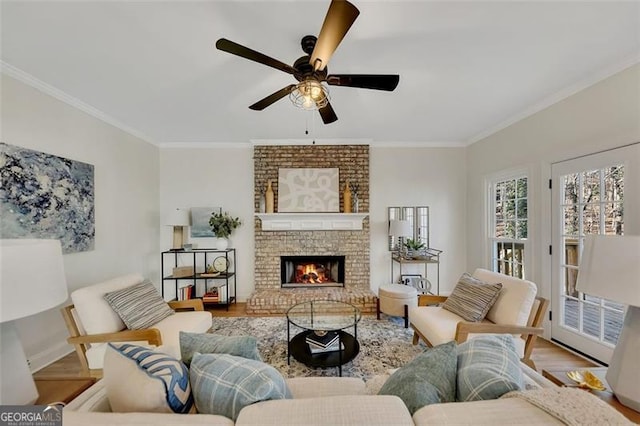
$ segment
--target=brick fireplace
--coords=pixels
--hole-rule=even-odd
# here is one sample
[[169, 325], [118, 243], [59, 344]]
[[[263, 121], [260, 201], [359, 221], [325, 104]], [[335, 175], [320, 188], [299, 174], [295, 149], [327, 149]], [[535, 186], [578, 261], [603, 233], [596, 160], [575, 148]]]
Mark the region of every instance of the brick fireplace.
[[[362, 220], [362, 229], [332, 230], [263, 230], [261, 218], [256, 217], [254, 222], [255, 232], [255, 289], [247, 301], [247, 312], [251, 314], [262, 314], [283, 313], [294, 304], [313, 299], [327, 299], [348, 302], [358, 307], [365, 313], [375, 312], [375, 295], [370, 289], [370, 241], [369, 220], [367, 216]], [[275, 210], [277, 214], [278, 168], [339, 168], [340, 212], [344, 211], [342, 192], [347, 181], [358, 186], [360, 213], [369, 213], [369, 145], [300, 145], [280, 146], [265, 145], [254, 147], [254, 168], [255, 212], [259, 210], [260, 191], [266, 189], [267, 181], [271, 179], [276, 201]], [[281, 259], [282, 257], [339, 256], [344, 258], [344, 283], [340, 286], [298, 286], [282, 287], [282, 270]]]

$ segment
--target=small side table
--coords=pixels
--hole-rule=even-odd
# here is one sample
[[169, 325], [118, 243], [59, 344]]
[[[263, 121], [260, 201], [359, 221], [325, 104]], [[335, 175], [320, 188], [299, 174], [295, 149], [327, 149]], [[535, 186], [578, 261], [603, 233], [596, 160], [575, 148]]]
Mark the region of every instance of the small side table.
[[575, 382], [568, 378], [567, 372], [574, 370], [589, 370], [602, 381], [607, 390], [601, 391], [591, 390], [590, 392], [614, 408], [631, 421], [635, 423], [640, 423], [640, 413], [632, 409], [621, 404], [612, 392], [609, 385], [606, 381], [605, 377], [607, 369], [606, 367], [592, 367], [588, 368], [551, 368], [542, 370], [542, 375], [549, 380], [559, 386], [576, 386]]

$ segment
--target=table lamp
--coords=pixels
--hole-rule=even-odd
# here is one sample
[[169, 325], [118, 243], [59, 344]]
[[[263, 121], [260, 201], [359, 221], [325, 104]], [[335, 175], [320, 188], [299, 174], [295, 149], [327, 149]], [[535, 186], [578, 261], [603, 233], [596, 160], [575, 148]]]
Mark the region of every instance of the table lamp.
[[413, 236], [413, 230], [410, 221], [406, 220], [389, 220], [389, 236], [398, 238], [397, 242], [397, 250], [399, 253], [402, 249], [401, 242], [399, 238], [404, 237], [408, 238]]
[[177, 251], [183, 249], [184, 241], [184, 236], [183, 227], [190, 225], [190, 219], [189, 210], [183, 209], [174, 209], [169, 215], [166, 225], [173, 226], [173, 246], [172, 250]]
[[622, 329], [613, 353], [606, 375], [606, 379], [616, 397], [622, 404], [640, 412], [640, 370], [639, 366], [640, 342], [640, 236], [619, 236], [587, 235], [585, 239], [584, 247], [579, 267], [577, 282], [577, 289], [583, 293], [628, 305]]
[[68, 297], [61, 246], [59, 240], [3, 239], [0, 243], [0, 329], [1, 336], [0, 357], [0, 405], [25, 405], [32, 404], [38, 399], [38, 393], [21, 343], [18, 337], [14, 320], [36, 314], [53, 308], [65, 302]]

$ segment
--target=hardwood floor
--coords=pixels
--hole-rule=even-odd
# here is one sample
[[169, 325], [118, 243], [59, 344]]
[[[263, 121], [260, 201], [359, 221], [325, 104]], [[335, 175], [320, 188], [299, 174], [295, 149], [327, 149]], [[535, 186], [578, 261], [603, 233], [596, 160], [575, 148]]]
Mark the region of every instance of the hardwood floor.
[[[72, 379], [81, 378], [80, 366], [77, 354], [74, 352], [33, 374], [40, 391], [39, 404], [45, 404], [49, 402], [62, 401], [68, 398], [68, 394], [77, 392], [78, 388], [87, 383]], [[564, 348], [544, 339], [538, 338], [532, 356], [538, 371], [550, 368], [581, 368], [595, 366], [593, 362], [569, 351]], [[210, 309], [214, 316], [223, 317], [241, 317], [246, 316], [244, 302], [229, 306], [229, 311], [218, 309]]]

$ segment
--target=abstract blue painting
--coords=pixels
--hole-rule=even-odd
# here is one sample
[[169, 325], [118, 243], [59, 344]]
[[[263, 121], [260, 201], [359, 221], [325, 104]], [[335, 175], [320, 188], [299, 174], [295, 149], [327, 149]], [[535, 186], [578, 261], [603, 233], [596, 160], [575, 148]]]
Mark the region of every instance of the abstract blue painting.
[[0, 232], [0, 238], [36, 238], [59, 239], [64, 253], [69, 253], [93, 250], [95, 237], [94, 186], [94, 166], [89, 164], [60, 157], [0, 142]]

